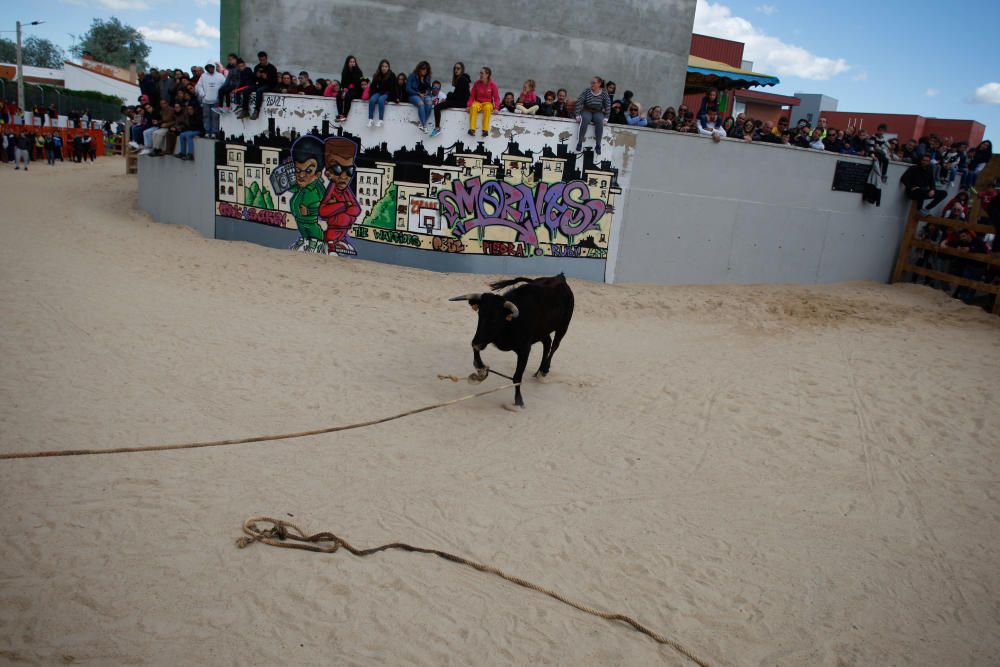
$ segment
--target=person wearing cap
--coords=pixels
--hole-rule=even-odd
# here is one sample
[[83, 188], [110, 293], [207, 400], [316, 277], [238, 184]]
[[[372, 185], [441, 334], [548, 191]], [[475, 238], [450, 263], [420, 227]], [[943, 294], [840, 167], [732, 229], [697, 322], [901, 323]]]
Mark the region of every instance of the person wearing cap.
[[328, 252], [332, 254], [338, 252], [356, 256], [356, 252], [347, 239], [348, 232], [361, 213], [361, 209], [349, 185], [356, 171], [355, 160], [358, 146], [348, 138], [334, 137], [324, 141], [325, 173], [330, 183], [319, 209], [319, 215], [326, 220], [327, 226], [325, 236]]
[[213, 62], [205, 65], [205, 72], [200, 76], [195, 89], [198, 99], [201, 104], [204, 129], [207, 137], [214, 138], [219, 129], [219, 115], [212, 113], [212, 108], [216, 106], [218, 102], [219, 91], [226, 82], [226, 78], [216, 71]]

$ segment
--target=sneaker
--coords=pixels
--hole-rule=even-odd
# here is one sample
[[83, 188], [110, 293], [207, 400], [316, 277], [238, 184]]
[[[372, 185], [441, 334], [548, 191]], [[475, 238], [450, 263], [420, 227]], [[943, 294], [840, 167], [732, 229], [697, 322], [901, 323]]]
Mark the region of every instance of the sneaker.
[[370, 118], [367, 123], [367, 127], [370, 128], [374, 126], [374, 120]]
[[580, 152], [582, 151], [582, 144], [578, 143], [576, 147], [575, 152], [579, 153]]
[[134, 141], [129, 141], [128, 146], [134, 150], [139, 150], [141, 147], [138, 143]]
[[427, 129], [426, 126], [422, 125], [419, 126], [419, 131], [426, 134], [427, 133]]
[[177, 153], [173, 154], [173, 157], [183, 160], [186, 159], [184, 153]]
[[139, 153], [139, 155], [148, 155], [152, 153], [154, 151], [150, 148], [148, 147], [144, 147]]
[[430, 136], [432, 138], [438, 136], [441, 132], [439, 128], [436, 127], [431, 131]]
[[476, 133], [477, 132], [473, 129], [469, 129], [468, 131], [468, 135], [474, 137], [475, 137]]
[[597, 155], [601, 155], [601, 145], [599, 144], [598, 143], [595, 147], [595, 152]]
[[383, 122], [382, 120], [378, 120], [376, 124], [376, 127], [379, 128], [383, 127]]
[[338, 115], [336, 119], [336, 122], [341, 123], [345, 121], [346, 121], [347, 117], [342, 115]]
[[483, 137], [487, 137], [488, 135], [488, 131], [486, 130], [482, 130], [481, 132], [481, 136]]

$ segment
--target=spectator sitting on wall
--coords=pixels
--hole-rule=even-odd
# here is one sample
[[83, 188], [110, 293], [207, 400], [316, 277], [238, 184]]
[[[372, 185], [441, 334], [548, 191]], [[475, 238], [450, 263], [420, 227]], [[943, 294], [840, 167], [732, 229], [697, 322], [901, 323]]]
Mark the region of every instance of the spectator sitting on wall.
[[435, 127], [430, 136], [436, 136], [440, 133], [441, 119], [441, 114], [444, 109], [467, 109], [472, 82], [470, 77], [465, 70], [464, 62], [456, 62], [453, 67], [452, 86], [452, 91], [447, 94], [442, 101], [434, 106]]
[[634, 102], [634, 95], [633, 91], [626, 90], [622, 97], [620, 101], [622, 110], [627, 113], [627, 111]]
[[778, 119], [777, 124], [772, 131], [775, 137], [780, 139], [784, 132], [788, 131], [789, 125], [789, 121], [787, 117], [782, 117]]
[[626, 123], [631, 126], [647, 127], [647, 120], [642, 111], [641, 106], [637, 103], [633, 102], [628, 108], [626, 116]]
[[810, 139], [809, 148], [817, 150], [825, 151], [826, 147], [822, 137], [823, 131], [817, 127], [812, 132]]
[[[240, 117], [249, 116], [252, 120], [258, 117], [264, 102], [264, 95], [275, 90], [278, 84], [278, 73], [276, 67], [270, 63], [266, 52], [260, 50], [258, 54], [258, 63], [253, 70], [253, 80], [252, 87], [244, 92], [244, 99]], [[252, 114], [250, 110], [250, 102], [254, 101], [254, 108]]]
[[427, 61], [420, 61], [406, 79], [406, 90], [407, 100], [417, 107], [420, 131], [428, 133], [427, 122], [431, 115], [433, 108], [431, 93], [432, 83], [432, 71], [430, 65]]
[[[921, 158], [919, 163], [908, 168], [901, 177], [901, 183], [906, 187], [906, 196], [910, 199], [917, 202], [921, 213], [926, 213], [936, 207], [947, 196], [945, 191], [935, 189], [935, 184], [930, 155], [924, 154]], [[932, 200], [929, 207], [925, 207], [924, 202], [927, 198]]]
[[736, 127], [735, 119], [732, 116], [723, 118], [722, 128], [726, 131], [728, 137], [732, 137], [734, 131]]
[[478, 118], [482, 113], [482, 129], [481, 136], [487, 137], [489, 130], [491, 115], [495, 108], [499, 107], [499, 92], [496, 83], [492, 81], [492, 70], [488, 67], [482, 67], [479, 72], [479, 76], [476, 82], [472, 85], [468, 102], [469, 128], [468, 132], [469, 136], [475, 136]]
[[627, 119], [626, 117], [620, 101], [614, 101], [611, 105], [611, 112], [608, 119], [608, 123], [612, 124], [625, 125], [627, 124]]
[[556, 116], [556, 92], [549, 90], [544, 93], [542, 102], [540, 103], [537, 115], [545, 117], [552, 117]]
[[300, 94], [307, 95], [315, 95], [319, 94], [307, 71], [300, 71], [298, 78], [298, 89]]
[[672, 130], [676, 129], [677, 119], [677, 111], [672, 107], [667, 107], [664, 111], [662, 117], [662, 129]]
[[297, 80], [295, 80], [290, 72], [286, 71], [280, 74], [278, 87], [277, 88], [277, 92], [285, 94], [298, 94], [299, 90]]
[[714, 108], [718, 112], [720, 111], [719, 104], [719, 92], [717, 88], [710, 88], [704, 96], [703, 96], [697, 116], [699, 121], [704, 121], [707, 117], [707, 112], [710, 108]]
[[369, 88], [368, 127], [372, 127], [374, 123], [374, 115], [377, 108], [379, 115], [377, 126], [382, 127], [384, 119], [385, 105], [390, 99], [391, 91], [396, 75], [392, 72], [390, 62], [385, 59], [380, 61]]
[[537, 114], [539, 107], [539, 100], [536, 91], [536, 82], [532, 79], [528, 79], [523, 83], [521, 92], [516, 101], [515, 109], [516, 113], [532, 115]]
[[516, 101], [513, 93], [508, 91], [505, 94], [501, 101], [499, 113], [516, 113]]
[[[441, 82], [437, 80], [432, 81], [431, 91], [432, 103], [435, 107], [446, 99], [446, 95], [443, 91]], [[362, 83], [365, 87], [369, 83], [367, 79], [362, 79]]]
[[581, 152], [588, 128], [591, 124], [595, 127], [595, 153], [601, 155], [601, 142], [603, 134], [603, 127], [608, 121], [611, 111], [611, 96], [602, 78], [595, 76], [591, 80], [591, 85], [578, 96], [575, 106], [575, 117], [580, 124], [576, 152]]
[[201, 108], [195, 105], [188, 105], [182, 109], [181, 114], [175, 127], [177, 134], [177, 151], [174, 156], [183, 160], [194, 160], [194, 155], [193, 143], [194, 138], [200, 135], [202, 124], [197, 113]]
[[556, 92], [556, 101], [554, 107], [556, 117], [565, 118], [569, 118], [573, 117], [573, 113], [567, 108], [568, 102], [568, 91], [564, 88], [559, 88]]
[[397, 73], [394, 84], [390, 87], [389, 100], [390, 103], [401, 104], [408, 102], [408, 95], [406, 90], [406, 86], [408, 78], [406, 74], [402, 73]]
[[962, 186], [973, 191], [979, 175], [985, 168], [992, 158], [992, 143], [988, 140], [984, 140], [976, 149], [970, 161], [965, 181]]
[[697, 123], [698, 133], [704, 136], [710, 136], [714, 142], [719, 143], [721, 139], [727, 137], [719, 118], [718, 110], [710, 106], [707, 110], [704, 119], [698, 119]]
[[[332, 97], [336, 98], [340, 92], [340, 84], [338, 80], [330, 79], [325, 88], [324, 87], [323, 97]], [[401, 75], [403, 78], [404, 92], [405, 90], [405, 75]], [[405, 95], [401, 99], [405, 100]]]
[[240, 59], [234, 52], [227, 55], [227, 62], [228, 68], [225, 74], [225, 80], [222, 86], [219, 90], [218, 103], [215, 111], [220, 112], [230, 107], [232, 92], [239, 87], [240, 71], [238, 64]]
[[662, 113], [662, 108], [655, 104], [647, 113], [647, 122], [645, 126], [656, 129], [673, 129], [670, 123], [664, 120]]
[[[353, 100], [361, 98], [363, 93], [361, 81], [364, 76], [356, 58], [352, 55], [347, 55], [342, 69], [341, 90], [337, 100], [338, 115], [336, 121], [341, 123], [347, 119]], [[428, 65], [428, 78], [431, 73]], [[429, 94], [429, 84], [428, 91], [424, 94]]]
[[615, 81], [608, 81], [605, 85], [605, 89], [612, 103], [615, 101], [615, 97], [617, 88]]

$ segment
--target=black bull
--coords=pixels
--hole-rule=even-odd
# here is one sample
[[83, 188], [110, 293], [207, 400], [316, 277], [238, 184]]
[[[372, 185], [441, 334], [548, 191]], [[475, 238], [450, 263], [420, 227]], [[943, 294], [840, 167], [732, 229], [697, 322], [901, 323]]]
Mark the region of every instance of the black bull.
[[574, 295], [562, 273], [556, 276], [532, 279], [521, 277], [492, 283], [490, 287], [495, 290], [522, 283], [502, 295], [489, 292], [468, 294], [451, 298], [450, 301], [467, 301], [478, 314], [478, 326], [472, 342], [476, 372], [472, 379], [485, 380], [487, 369], [480, 356], [480, 352], [491, 344], [503, 351], [515, 351], [518, 363], [512, 380], [519, 385], [515, 389], [515, 406], [524, 407], [520, 385], [533, 344], [541, 342], [543, 346], [543, 357], [535, 376], [545, 377], [550, 370], [552, 358], [567, 330], [574, 310]]

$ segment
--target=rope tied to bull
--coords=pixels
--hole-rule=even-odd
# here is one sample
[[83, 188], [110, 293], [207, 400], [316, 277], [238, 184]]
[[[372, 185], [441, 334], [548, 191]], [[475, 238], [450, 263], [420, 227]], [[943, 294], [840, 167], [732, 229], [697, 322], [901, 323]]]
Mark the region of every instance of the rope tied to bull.
[[350, 424], [327, 427], [298, 432], [223, 440], [177, 444], [95, 449], [79, 449], [30, 452], [0, 453], [0, 460], [129, 453], [176, 450], [238, 445], [269, 441], [293, 439], [350, 430], [376, 425], [453, 405], [516, 387], [520, 383], [513, 383], [450, 400], [413, 409], [393, 415]]
[[[639, 632], [648, 636], [658, 643], [669, 646], [700, 667], [709, 667], [709, 663], [696, 655], [677, 641], [656, 632], [628, 615], [600, 610], [566, 597], [555, 591], [507, 573], [495, 566], [478, 562], [441, 550], [419, 547], [399, 542], [389, 543], [374, 547], [362, 549], [353, 546], [343, 538], [331, 532], [308, 534], [295, 524], [279, 519], [264, 516], [248, 518], [243, 525], [244, 536], [236, 540], [237, 546], [242, 549], [258, 542], [271, 546], [331, 554], [343, 548], [355, 556], [362, 557], [392, 549], [418, 553], [432, 554], [448, 561], [466, 566], [485, 573], [490, 573], [522, 587], [542, 593], [578, 610], [607, 620], [623, 622]], [[268, 528], [259, 524], [272, 524]]]

